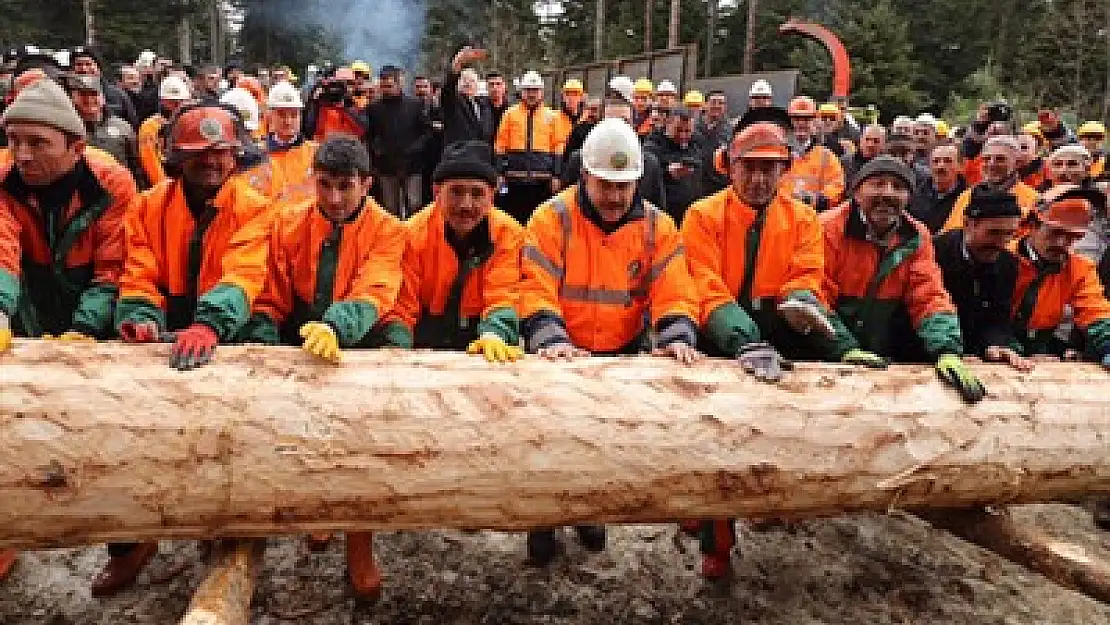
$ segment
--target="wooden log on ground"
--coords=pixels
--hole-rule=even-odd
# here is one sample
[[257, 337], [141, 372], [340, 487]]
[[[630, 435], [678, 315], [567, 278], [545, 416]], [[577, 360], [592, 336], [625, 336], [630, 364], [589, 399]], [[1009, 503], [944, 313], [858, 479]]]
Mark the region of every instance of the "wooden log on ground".
[[1089, 553], [1080, 546], [1058, 540], [1027, 524], [1018, 523], [1004, 510], [985, 510], [980, 508], [960, 510], [933, 510], [922, 513], [922, 517], [936, 527], [946, 530], [963, 539], [996, 553], [1005, 558], [1022, 565], [1067, 588], [1080, 592], [1106, 603], [1110, 603], [1110, 562]]
[[322, 531], [442, 528], [516, 529], [583, 522], [656, 522], [699, 517], [802, 517], [866, 510], [907, 509], [1068, 500], [1110, 491], [1110, 376], [1095, 365], [1051, 364], [1025, 375], [996, 365], [977, 365], [991, 397], [969, 408], [925, 366], [899, 366], [883, 373], [829, 364], [803, 364], [778, 386], [757, 383], [727, 359], [687, 368], [659, 358], [590, 359], [558, 364], [535, 359], [497, 367], [463, 354], [386, 351], [348, 352], [341, 367], [320, 364], [296, 348], [221, 347], [212, 365], [193, 372], [175, 372], [166, 366], [169, 347], [23, 341], [0, 363], [0, 546], [45, 547], [118, 540], [276, 535]]
[[179, 625], [250, 625], [250, 607], [256, 576], [256, 567], [261, 546], [260, 541], [246, 539], [222, 542], [217, 548], [211, 569], [194, 593], [187, 611]]

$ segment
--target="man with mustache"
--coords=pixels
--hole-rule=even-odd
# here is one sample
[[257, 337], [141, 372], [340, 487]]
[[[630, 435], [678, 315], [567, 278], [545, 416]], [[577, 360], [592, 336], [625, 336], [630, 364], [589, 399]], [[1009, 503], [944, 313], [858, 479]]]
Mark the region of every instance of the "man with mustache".
[[1033, 363], [1013, 349], [1015, 339], [1011, 316], [1012, 304], [1018, 269], [1018, 257], [1008, 249], [1017, 233], [1021, 218], [1021, 211], [1014, 196], [978, 186], [973, 192], [964, 227], [937, 237], [934, 241], [937, 263], [941, 270], [945, 286], [957, 308], [966, 353], [980, 356], [989, 362], [1004, 362], [1021, 371], [1031, 371]]
[[[784, 110], [767, 106], [748, 112], [739, 122], [726, 151], [730, 187], [691, 205], [681, 226], [692, 275], [702, 299], [700, 321], [706, 352], [736, 359], [743, 368], [758, 379], [772, 383], [780, 382], [790, 365], [779, 352], [791, 358], [834, 359], [880, 367], [886, 365], [879, 357], [856, 350], [852, 336], [843, 328], [834, 328], [821, 292], [823, 261], [820, 225], [815, 211], [790, 195], [780, 183], [792, 159], [786, 132], [790, 122]], [[700, 532], [703, 576], [712, 579], [726, 578], [731, 572], [731, 552], [735, 542], [735, 521], [725, 519], [700, 522], [700, 526], [684, 524], [684, 530]], [[830, 340], [838, 334], [844, 341]]]
[[1047, 159], [1047, 177], [1040, 190], [1045, 192], [1054, 186], [1062, 184], [1083, 185], [1089, 177], [1089, 169], [1091, 161], [1091, 154], [1086, 148], [1079, 144], [1068, 144], [1055, 149]]
[[[381, 345], [370, 331], [395, 304], [401, 281], [400, 263], [405, 241], [402, 223], [368, 196], [372, 183], [370, 158], [364, 145], [356, 138], [339, 135], [327, 138], [315, 153], [312, 162], [314, 197], [288, 207], [277, 216], [270, 231], [266, 286], [254, 304], [252, 319], [243, 334], [246, 341], [298, 346], [316, 357], [337, 365], [342, 359], [341, 349]], [[371, 532], [347, 532], [346, 539], [348, 574], [355, 594], [372, 599], [380, 594], [382, 575], [374, 559]], [[327, 535], [313, 538], [318, 544], [327, 540]]]
[[[1070, 350], [1081, 351], [1110, 370], [1110, 306], [1097, 273], [1095, 262], [1076, 252], [1073, 247], [1085, 236], [1095, 212], [1105, 210], [1106, 196], [1097, 190], [1065, 184], [1055, 187], [1046, 193], [1035, 211], [1026, 218], [1031, 232], [1017, 243], [1018, 267], [1017, 282], [1013, 303], [1013, 316], [1019, 342], [1026, 355], [1047, 354], [1061, 357]], [[1066, 315], [1065, 308], [1070, 308], [1081, 340], [1063, 339], [1054, 331]]]
[[928, 158], [930, 175], [923, 180], [918, 179], [917, 186], [909, 209], [912, 216], [920, 221], [933, 233], [937, 233], [949, 217], [959, 197], [968, 187], [962, 172], [962, 162], [958, 146], [951, 143], [935, 145]]
[[488, 362], [510, 362], [521, 358], [519, 318], [516, 309], [521, 272], [521, 254], [525, 238], [524, 229], [512, 217], [494, 207], [497, 177], [489, 144], [478, 140], [449, 145], [434, 173], [435, 201], [406, 222], [407, 240], [402, 266], [403, 280], [399, 297], [387, 321], [386, 332], [391, 344], [406, 347], [461, 350], [484, 356]]
[[[539, 207], [527, 226], [529, 241], [524, 248], [519, 310], [528, 347], [546, 359], [563, 360], [598, 355], [631, 354], [647, 351], [685, 363], [697, 362], [702, 356], [695, 348], [699, 299], [688, 271], [683, 246], [673, 220], [662, 210], [644, 201], [637, 193], [638, 181], [644, 170], [642, 148], [634, 128], [623, 120], [605, 119], [590, 132], [582, 148], [583, 180]], [[553, 528], [530, 531], [527, 550], [533, 564], [547, 564], [560, 551]], [[606, 537], [604, 526], [579, 526], [577, 535], [588, 550], [603, 550]]]
[[935, 260], [931, 237], [927, 229], [906, 212], [914, 183], [913, 174], [907, 164], [886, 156], [875, 159], [863, 167], [853, 182], [851, 200], [822, 216], [825, 258], [824, 290], [838, 314], [862, 347], [898, 362], [935, 362], [939, 376], [955, 388], [967, 403], [976, 403], [986, 395], [983, 386], [961, 359], [964, 349], [958, 317]]
[[[250, 317], [251, 307], [262, 289], [266, 272], [271, 204], [235, 175], [244, 132], [233, 113], [219, 106], [199, 105], [182, 109], [169, 129], [166, 151], [167, 180], [147, 191], [125, 218], [127, 253], [120, 282], [120, 295], [116, 311], [116, 325], [123, 340], [129, 343], [172, 342], [169, 366], [182, 372], [203, 366], [211, 360], [218, 344], [234, 341]], [[109, 596], [130, 585], [157, 551], [156, 542], [109, 545], [110, 559], [91, 586], [93, 596]]]
[[[106, 153], [87, 149], [87, 128], [61, 86], [46, 77], [23, 88], [3, 113], [0, 124], [8, 140], [8, 148], [0, 151], [0, 359], [12, 346], [13, 335], [32, 337], [56, 336], [64, 340], [90, 341], [112, 335], [112, 316], [124, 254], [123, 219], [137, 199], [137, 189], [129, 172]], [[17, 558], [16, 550], [0, 549], [0, 580], [7, 574]]]
[[[991, 189], [1014, 195], [1024, 215], [1029, 213], [1038, 200], [1038, 192], [1024, 183], [1019, 178], [1017, 170], [1018, 145], [1011, 135], [993, 137], [987, 140], [979, 157], [981, 163], [983, 179], [981, 183]], [[970, 202], [972, 189], [967, 189], [959, 196], [948, 219], [941, 228], [941, 233], [963, 228], [965, 212]]]

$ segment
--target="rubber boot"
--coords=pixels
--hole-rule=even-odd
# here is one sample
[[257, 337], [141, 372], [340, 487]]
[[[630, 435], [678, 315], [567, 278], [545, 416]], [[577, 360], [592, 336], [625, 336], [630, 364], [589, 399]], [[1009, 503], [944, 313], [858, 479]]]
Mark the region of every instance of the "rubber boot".
[[0, 549], [0, 582], [7, 577], [17, 560], [19, 551], [13, 549]]
[[605, 550], [607, 535], [605, 525], [580, 525], [575, 527], [578, 539], [585, 549], [592, 552], [599, 552]]
[[349, 532], [346, 536], [346, 543], [348, 574], [355, 593], [363, 599], [376, 599], [380, 596], [382, 580], [381, 572], [375, 561], [373, 553], [373, 534], [369, 532]]
[[158, 542], [146, 542], [133, 545], [125, 554], [111, 556], [104, 567], [94, 579], [91, 585], [91, 593], [93, 597], [108, 597], [117, 593], [134, 583], [142, 569], [158, 552]]
[[702, 554], [702, 562], [701, 573], [706, 579], [717, 580], [729, 577], [732, 571], [731, 562], [731, 551], [735, 544], [735, 520], [714, 520], [701, 522], [700, 541], [700, 550]]
[[528, 563], [533, 566], [547, 566], [561, 552], [562, 546], [554, 529], [528, 531], [527, 541]]

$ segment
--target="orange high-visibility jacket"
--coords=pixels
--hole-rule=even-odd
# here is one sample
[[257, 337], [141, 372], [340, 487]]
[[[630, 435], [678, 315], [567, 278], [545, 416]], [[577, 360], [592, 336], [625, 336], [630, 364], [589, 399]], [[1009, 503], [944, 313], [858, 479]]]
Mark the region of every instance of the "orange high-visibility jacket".
[[[125, 221], [127, 256], [120, 282], [120, 300], [116, 321], [155, 322], [163, 329], [176, 330], [194, 323], [203, 323], [213, 328], [222, 340], [230, 340], [248, 320], [251, 306], [263, 288], [266, 274], [270, 222], [272, 218], [271, 203], [237, 177], [231, 177], [200, 216], [208, 224], [199, 240], [194, 241], [197, 221], [187, 205], [182, 181], [172, 178], [147, 191]], [[199, 243], [195, 275], [190, 269], [190, 248]]]
[[845, 189], [845, 178], [840, 159], [824, 146], [814, 144], [802, 155], [792, 160], [789, 169], [783, 177], [779, 187], [782, 193], [791, 196], [800, 192], [812, 194], [817, 198], [814, 207], [820, 211], [833, 207], [841, 200]]
[[[495, 334], [507, 343], [516, 344], [519, 340], [519, 321], [516, 313], [521, 279], [521, 255], [525, 240], [525, 230], [515, 220], [496, 208], [492, 209], [484, 223], [478, 226], [465, 242], [451, 243], [457, 238], [448, 229], [441, 210], [433, 203], [411, 217], [406, 223], [408, 238], [402, 266], [404, 277], [400, 293], [390, 318], [402, 324], [410, 336], [415, 334], [417, 347], [465, 347], [465, 343], [487, 332]], [[458, 285], [461, 262], [473, 262], [464, 283]], [[442, 335], [430, 338], [419, 331], [423, 326]], [[461, 259], [459, 250], [465, 243], [473, 254]], [[452, 294], [461, 286], [459, 301], [451, 302]], [[447, 310], [453, 304], [458, 310]]]
[[[756, 211], [744, 203], [730, 186], [691, 205], [683, 222], [682, 235], [686, 245], [690, 270], [702, 299], [700, 321], [704, 325], [715, 310], [727, 304], [737, 303], [747, 264], [747, 235], [757, 216]], [[765, 222], [762, 229], [751, 293], [752, 300], [768, 298], [781, 300], [793, 293], [807, 291], [822, 300], [823, 255], [821, 233], [818, 217], [813, 208], [780, 193], [766, 209]]]
[[1060, 267], [1041, 271], [1031, 258], [1032, 252], [1027, 239], [1017, 242], [1016, 252], [1019, 259], [1018, 274], [1013, 299], [1013, 314], [1017, 338], [1028, 355], [1050, 353], [1051, 335], [1064, 318], [1066, 307], [1070, 307], [1077, 327], [1087, 333], [1087, 351], [1100, 356], [1110, 349], [1110, 306], [1095, 263], [1079, 254], [1072, 252]]
[[[941, 273], [936, 261], [930, 233], [926, 227], [905, 213], [892, 241], [886, 251], [868, 238], [865, 224], [854, 202], [847, 202], [822, 215], [825, 267], [824, 290], [839, 315], [864, 348], [884, 355], [916, 351], [905, 344], [920, 339], [927, 354], [934, 357], [944, 353], [962, 353], [962, 341], [955, 307], [944, 285]], [[899, 327], [900, 312], [908, 316], [907, 327]]]
[[321, 142], [334, 134], [345, 134], [360, 139], [366, 134], [365, 128], [351, 114], [346, 108], [332, 105], [321, 105], [317, 113], [316, 124], [312, 138]]
[[572, 117], [568, 113], [565, 108], [559, 108], [555, 123], [556, 127], [556, 136], [559, 149], [559, 154], [562, 154], [565, 150], [568, 139], [576, 123]]
[[508, 179], [548, 179], [558, 174], [562, 150], [558, 133], [558, 113], [541, 103], [536, 109], [530, 109], [522, 102], [512, 106], [504, 113], [497, 131], [494, 147], [499, 161], [499, 169]]
[[[266, 315], [286, 339], [297, 337], [300, 326], [308, 322], [322, 321], [334, 327], [341, 346], [352, 346], [360, 343], [375, 323], [394, 306], [402, 279], [400, 264], [405, 242], [404, 230], [400, 221], [368, 197], [359, 212], [338, 230], [320, 211], [315, 201], [304, 202], [285, 208], [275, 217], [270, 236], [270, 250], [266, 285], [254, 306], [254, 312]], [[322, 251], [325, 245], [338, 246], [338, 253], [331, 257], [335, 262], [325, 262]], [[329, 281], [332, 285], [330, 291], [320, 291]]]
[[59, 215], [41, 210], [35, 196], [19, 176], [8, 150], [0, 150], [0, 310], [11, 318], [13, 329], [28, 336], [39, 336], [44, 333], [57, 334], [71, 330], [102, 338], [111, 334], [113, 308], [124, 258], [123, 220], [138, 200], [137, 190], [131, 173], [105, 152], [89, 149], [78, 165], [80, 175], [76, 188]]
[[270, 163], [281, 183], [281, 188], [276, 190], [275, 199], [282, 202], [297, 203], [312, 199], [316, 193], [311, 179], [314, 159], [318, 146], [316, 142], [298, 139], [292, 146], [280, 146], [270, 140], [267, 146]]
[[163, 163], [163, 153], [161, 133], [166, 121], [162, 115], [156, 114], [144, 121], [138, 131], [137, 138], [140, 164], [146, 179], [147, 184], [151, 187], [158, 185], [166, 179]]
[[[958, 197], [948, 218], [941, 230], [941, 233], [964, 228], [966, 210], [969, 205], [973, 188], [969, 187]], [[1035, 207], [1039, 197], [1038, 191], [1019, 181], [1009, 190], [1015, 197], [1024, 217]]]
[[615, 352], [633, 349], [643, 334], [652, 328], [659, 332], [658, 345], [679, 341], [694, 343], [693, 325], [698, 315], [697, 292], [688, 271], [684, 249], [672, 218], [651, 205], [635, 205], [623, 224], [608, 235], [585, 214], [582, 204], [583, 193], [576, 184], [538, 208], [527, 226], [529, 240], [524, 249], [520, 312], [528, 329], [528, 344], [534, 348], [565, 342], [590, 351]]

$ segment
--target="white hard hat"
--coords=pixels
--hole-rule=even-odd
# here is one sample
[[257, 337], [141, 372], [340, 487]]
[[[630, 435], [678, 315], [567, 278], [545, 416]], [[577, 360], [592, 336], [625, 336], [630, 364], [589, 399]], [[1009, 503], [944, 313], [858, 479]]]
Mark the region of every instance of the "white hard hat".
[[927, 124], [935, 128], [937, 121], [935, 117], [928, 113], [922, 113], [916, 118], [915, 123], [918, 124]]
[[65, 67], [69, 67], [71, 60], [71, 54], [69, 50], [61, 50], [53, 53], [53, 58], [60, 66]]
[[751, 87], [749, 93], [749, 97], [772, 97], [773, 93], [772, 88], [769, 82], [763, 79], [759, 79], [754, 82]]
[[268, 109], [303, 109], [303, 102], [299, 90], [287, 81], [281, 81], [274, 85], [268, 94], [267, 105]]
[[669, 80], [662, 80], [658, 85], [656, 89], [656, 94], [677, 94], [678, 92], [677, 88], [674, 83]]
[[619, 75], [611, 78], [608, 84], [609, 90], [617, 92], [625, 101], [631, 103], [634, 86], [632, 79], [627, 76]]
[[184, 101], [191, 99], [191, 95], [189, 87], [180, 77], [174, 76], [168, 76], [162, 80], [159, 89], [159, 98], [163, 100]]
[[247, 90], [240, 88], [234, 88], [229, 90], [221, 97], [220, 102], [231, 106], [238, 110], [247, 130], [252, 131], [259, 129], [260, 125], [260, 116], [258, 104], [252, 95]]
[[536, 71], [527, 71], [520, 80], [519, 88], [523, 89], [535, 88], [544, 89], [544, 83], [542, 78]]
[[626, 121], [619, 119], [612, 118], [599, 121], [586, 137], [582, 149], [582, 165], [588, 173], [608, 181], [621, 182], [638, 180], [643, 174], [643, 156], [641, 144], [635, 131]]
[[476, 96], [489, 96], [488, 85], [487, 80], [478, 80], [475, 93]]
[[149, 50], [144, 50], [138, 55], [137, 62], [140, 64], [145, 65], [149, 65], [153, 64], [157, 57], [157, 56], [153, 51]]

